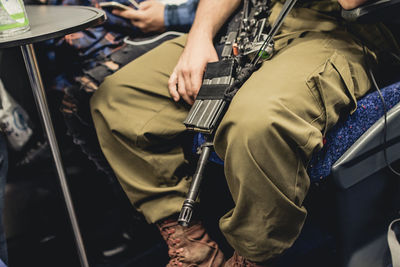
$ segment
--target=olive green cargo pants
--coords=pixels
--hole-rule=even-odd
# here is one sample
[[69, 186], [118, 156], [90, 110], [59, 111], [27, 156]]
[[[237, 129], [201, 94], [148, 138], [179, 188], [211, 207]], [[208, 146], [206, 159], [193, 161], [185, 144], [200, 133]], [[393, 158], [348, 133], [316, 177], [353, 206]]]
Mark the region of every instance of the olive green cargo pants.
[[[339, 115], [347, 114], [356, 108], [356, 99], [366, 93], [371, 86], [365, 70], [362, 46], [338, 24], [336, 19], [309, 9], [295, 8], [284, 23], [282, 31], [276, 38], [277, 54], [250, 77], [234, 98], [215, 135], [215, 150], [225, 162], [225, 174], [236, 207], [220, 219], [220, 228], [231, 245], [244, 257], [259, 262], [272, 258], [290, 247], [300, 233], [307, 211], [302, 205], [310, 184], [306, 168], [312, 153], [322, 147], [324, 133], [338, 121]], [[168, 42], [144, 55], [106, 79], [92, 98], [91, 104], [93, 117], [102, 149], [133, 205], [142, 212], [149, 222], [154, 222], [179, 212], [189, 186], [190, 176], [185, 171], [187, 162], [184, 155], [183, 142], [186, 133], [183, 123], [190, 107], [181, 103], [175, 103], [168, 93], [167, 82], [184, 47], [186, 36]], [[279, 8], [275, 5], [271, 19], [276, 18]]]

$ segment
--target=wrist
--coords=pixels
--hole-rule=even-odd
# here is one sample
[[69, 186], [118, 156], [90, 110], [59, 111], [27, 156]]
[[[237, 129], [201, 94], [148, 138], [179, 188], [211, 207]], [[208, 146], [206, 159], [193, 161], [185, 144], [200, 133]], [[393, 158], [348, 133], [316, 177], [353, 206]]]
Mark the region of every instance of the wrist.
[[196, 28], [192, 28], [189, 33], [186, 45], [189, 45], [194, 42], [197, 43], [208, 44], [206, 43], [212, 44], [213, 42], [213, 35], [212, 31], [206, 29]]

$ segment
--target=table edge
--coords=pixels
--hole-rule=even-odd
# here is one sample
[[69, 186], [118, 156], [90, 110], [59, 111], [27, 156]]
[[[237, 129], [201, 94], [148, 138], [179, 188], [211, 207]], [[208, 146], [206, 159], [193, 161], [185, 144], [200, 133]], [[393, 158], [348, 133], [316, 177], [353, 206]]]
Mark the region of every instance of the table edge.
[[[15, 40], [10, 42], [0, 43], [0, 49], [4, 48], [8, 48], [25, 45], [31, 44], [51, 39], [67, 35], [76, 32], [86, 29], [90, 27], [96, 26], [102, 23], [106, 20], [106, 15], [104, 11], [100, 9], [92, 7], [82, 6], [72, 5], [74, 6], [58, 6], [61, 7], [77, 7], [94, 10], [100, 13], [98, 17], [94, 19], [67, 29], [60, 30], [52, 33], [41, 36], [37, 36], [25, 38], [20, 40]], [[38, 5], [26, 5], [29, 6], [40, 6]]]

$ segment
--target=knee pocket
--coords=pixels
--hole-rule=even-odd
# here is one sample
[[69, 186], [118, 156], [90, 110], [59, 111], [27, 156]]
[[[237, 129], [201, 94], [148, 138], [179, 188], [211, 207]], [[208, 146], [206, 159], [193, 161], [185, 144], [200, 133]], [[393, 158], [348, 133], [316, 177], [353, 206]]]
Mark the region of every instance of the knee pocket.
[[216, 151], [223, 159], [226, 148], [230, 145], [241, 146], [245, 149], [256, 150], [261, 148], [266, 150], [271, 149], [279, 149], [280, 144], [285, 143], [294, 148], [300, 148], [309, 150], [313, 150], [316, 145], [322, 141], [322, 134], [320, 130], [283, 103], [277, 99], [264, 104], [265, 106], [262, 111], [251, 108], [248, 110], [243, 106], [235, 107], [227, 113], [216, 133]]
[[370, 88], [370, 82], [362, 64], [358, 62], [349, 62], [345, 56], [335, 51], [328, 59], [325, 63], [318, 67], [308, 78], [306, 82], [311, 92], [320, 103], [322, 109], [325, 116], [325, 122], [324, 133], [337, 123], [341, 115], [351, 113], [356, 110], [357, 105], [356, 94], [363, 94]]

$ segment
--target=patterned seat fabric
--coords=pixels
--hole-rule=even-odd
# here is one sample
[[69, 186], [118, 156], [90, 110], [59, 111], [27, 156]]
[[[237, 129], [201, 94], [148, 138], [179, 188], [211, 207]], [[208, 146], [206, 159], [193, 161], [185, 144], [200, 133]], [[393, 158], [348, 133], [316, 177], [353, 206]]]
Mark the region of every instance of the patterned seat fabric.
[[[331, 172], [331, 167], [365, 132], [367, 130], [378, 120], [384, 115], [384, 109], [382, 101], [377, 91], [373, 91], [358, 101], [358, 106], [356, 111], [348, 117], [341, 120], [327, 133], [325, 145], [319, 152], [315, 153], [309, 165], [308, 172], [312, 182], [316, 182], [328, 176]], [[400, 101], [400, 81], [381, 90], [388, 111]]]
[[[358, 106], [356, 111], [351, 115], [339, 121], [327, 134], [324, 142], [324, 146], [319, 152], [315, 153], [310, 162], [308, 170], [311, 182], [317, 182], [325, 178], [330, 174], [332, 165], [336, 162], [355, 141], [380, 118], [384, 115], [384, 107], [377, 91], [373, 91], [358, 101]], [[382, 89], [381, 91], [386, 104], [387, 110], [389, 110], [400, 101], [400, 81]], [[193, 151], [196, 151], [199, 146], [204, 142], [204, 136], [197, 134], [194, 141]], [[223, 161], [213, 152], [210, 157], [210, 160], [218, 164], [223, 164]]]

